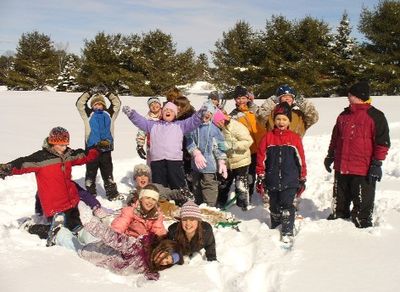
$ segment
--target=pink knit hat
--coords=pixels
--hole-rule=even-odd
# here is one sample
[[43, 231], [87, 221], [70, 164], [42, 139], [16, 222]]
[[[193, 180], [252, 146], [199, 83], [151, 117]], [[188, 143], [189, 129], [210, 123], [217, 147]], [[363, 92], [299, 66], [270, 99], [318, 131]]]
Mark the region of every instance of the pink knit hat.
[[167, 102], [164, 106], [163, 109], [168, 109], [172, 110], [175, 114], [175, 118], [176, 117], [178, 113], [178, 109], [176, 105], [175, 104], [171, 102]]
[[201, 212], [199, 206], [192, 201], [188, 201], [181, 207], [180, 214], [180, 219], [190, 219], [188, 218], [196, 219], [202, 221], [203, 218], [202, 217]]
[[217, 126], [218, 123], [227, 119], [224, 113], [220, 110], [216, 110], [213, 116], [213, 120], [214, 124], [216, 124]]

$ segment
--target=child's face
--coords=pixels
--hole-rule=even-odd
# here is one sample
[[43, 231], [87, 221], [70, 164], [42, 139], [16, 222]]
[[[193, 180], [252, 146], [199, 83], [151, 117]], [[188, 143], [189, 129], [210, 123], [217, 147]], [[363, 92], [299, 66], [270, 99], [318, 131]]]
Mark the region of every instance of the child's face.
[[236, 106], [240, 107], [239, 106], [247, 105], [248, 99], [248, 97], [246, 96], [240, 96], [242, 97], [238, 97], [235, 99], [236, 105]]
[[64, 153], [66, 150], [68, 146], [67, 144], [65, 145], [53, 145], [52, 147], [56, 153], [60, 154], [60, 155], [64, 154]]
[[219, 101], [216, 99], [211, 98], [211, 102], [216, 106], [220, 105], [219, 104]]
[[205, 123], [209, 122], [212, 118], [212, 114], [210, 112], [206, 112], [203, 116], [203, 122]]
[[279, 114], [275, 117], [274, 122], [275, 126], [279, 129], [282, 130], [287, 129], [289, 127], [290, 121], [288, 117], [285, 115]]
[[161, 109], [161, 105], [157, 102], [152, 102], [149, 107], [150, 112], [154, 113], [152, 114], [157, 114], [159, 113]]
[[145, 211], [149, 211], [153, 209], [156, 206], [157, 202], [158, 201], [153, 198], [147, 197], [145, 196], [141, 198], [141, 204], [143, 208]]
[[187, 219], [183, 219], [181, 220], [182, 228], [188, 236], [189, 235], [193, 235], [196, 231], [198, 227], [199, 223], [200, 222], [196, 219], [192, 219], [188, 218]]
[[138, 176], [134, 179], [136, 184], [137, 189], [138, 188], [142, 188], [149, 184], [149, 177], [145, 175], [142, 175]]
[[284, 95], [282, 95], [279, 99], [280, 103], [286, 102], [290, 105], [292, 105], [294, 101], [294, 99], [292, 95], [288, 94]]
[[174, 111], [168, 108], [164, 109], [163, 110], [163, 120], [167, 122], [171, 122], [175, 119], [175, 115]]
[[167, 252], [163, 251], [160, 251], [154, 258], [155, 263], [161, 265], [161, 266], [165, 266], [173, 264], [173, 259], [171, 255]]
[[95, 103], [92, 108], [94, 111], [99, 110], [104, 110], [104, 107], [102, 103]]

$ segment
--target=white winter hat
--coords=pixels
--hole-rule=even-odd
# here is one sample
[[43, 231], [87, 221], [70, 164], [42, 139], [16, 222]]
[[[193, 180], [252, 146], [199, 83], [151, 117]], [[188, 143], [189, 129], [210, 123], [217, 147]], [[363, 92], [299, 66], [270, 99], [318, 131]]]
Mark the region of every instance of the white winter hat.
[[157, 202], [159, 199], [159, 193], [157, 191], [149, 189], [142, 189], [139, 193], [139, 200], [143, 197], [147, 197], [155, 199]]
[[145, 164], [136, 164], [133, 171], [133, 177], [136, 178], [136, 177], [144, 175], [150, 178], [151, 178], [151, 170], [149, 166]]

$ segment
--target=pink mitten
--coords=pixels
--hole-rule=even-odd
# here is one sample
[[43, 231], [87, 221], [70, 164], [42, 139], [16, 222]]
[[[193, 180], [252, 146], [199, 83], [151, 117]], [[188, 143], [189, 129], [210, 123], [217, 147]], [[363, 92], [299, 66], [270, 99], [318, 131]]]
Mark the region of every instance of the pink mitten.
[[192, 154], [193, 154], [195, 164], [198, 169], [202, 169], [206, 167], [207, 163], [206, 164], [206, 160], [200, 150], [196, 149], [197, 150], [194, 150]]
[[218, 160], [219, 170], [219, 174], [221, 174], [221, 175], [225, 180], [228, 177], [227, 168], [225, 160]]

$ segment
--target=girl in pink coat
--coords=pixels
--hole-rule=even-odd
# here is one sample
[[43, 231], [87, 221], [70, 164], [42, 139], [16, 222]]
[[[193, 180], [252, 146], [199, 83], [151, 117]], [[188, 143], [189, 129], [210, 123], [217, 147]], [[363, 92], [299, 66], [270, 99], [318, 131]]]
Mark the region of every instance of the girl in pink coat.
[[125, 234], [129, 236], [135, 237], [152, 233], [161, 236], [166, 235], [167, 232], [163, 224], [163, 215], [158, 205], [159, 195], [158, 189], [152, 184], [148, 184], [139, 192], [139, 200], [130, 206], [124, 207], [121, 212], [120, 216], [114, 219], [111, 225], [113, 230], [121, 234]]

